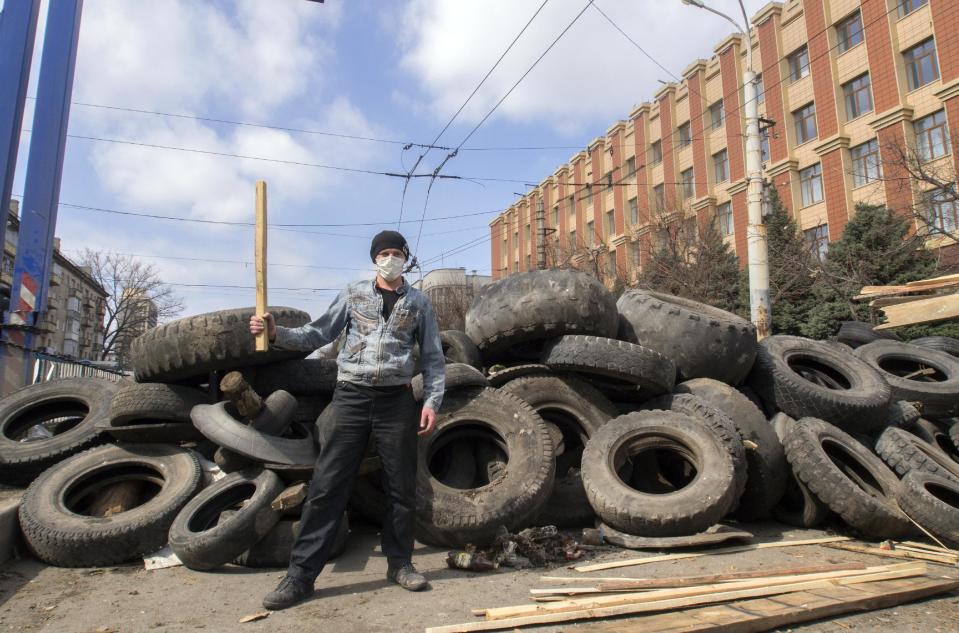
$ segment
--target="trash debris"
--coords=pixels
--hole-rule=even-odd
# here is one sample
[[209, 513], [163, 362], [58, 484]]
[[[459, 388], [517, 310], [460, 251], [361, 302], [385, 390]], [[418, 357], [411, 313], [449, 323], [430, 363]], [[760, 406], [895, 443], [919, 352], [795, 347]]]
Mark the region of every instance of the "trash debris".
[[447, 563], [450, 568], [474, 571], [491, 571], [503, 566], [521, 569], [546, 566], [551, 563], [578, 560], [584, 554], [578, 542], [570, 536], [559, 532], [555, 526], [533, 527], [525, 529], [516, 534], [511, 534], [505, 527], [501, 525], [491, 546], [483, 550], [478, 549], [473, 545], [469, 545], [461, 552], [452, 551], [448, 553]]

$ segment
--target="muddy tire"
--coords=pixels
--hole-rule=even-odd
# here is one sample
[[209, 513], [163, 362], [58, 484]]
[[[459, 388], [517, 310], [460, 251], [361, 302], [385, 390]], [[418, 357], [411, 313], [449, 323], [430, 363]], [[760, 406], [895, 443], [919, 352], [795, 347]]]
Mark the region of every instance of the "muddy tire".
[[760, 409], [745, 395], [735, 388], [716, 380], [705, 378], [698, 378], [678, 384], [675, 392], [694, 395], [726, 414], [736, 427], [743, 442], [751, 442], [745, 450], [747, 469], [746, 485], [735, 513], [740, 520], [750, 521], [768, 516], [784, 495], [788, 472], [788, 466], [780, 440]]
[[821, 342], [794, 336], [776, 335], [762, 341], [756, 361], [749, 378], [749, 383], [770, 409], [783, 412], [796, 419], [811, 417], [827, 420], [850, 433], [868, 434], [881, 432], [885, 427], [891, 392], [885, 380], [876, 369], [854, 356], [839, 351]]
[[594, 387], [573, 377], [553, 374], [534, 374], [510, 381], [502, 389], [526, 402], [547, 422], [557, 427], [562, 439], [563, 453], [556, 458], [555, 484], [551, 495], [534, 522], [539, 525], [555, 525], [559, 527], [581, 527], [590, 525], [595, 514], [586, 496], [580, 472], [582, 453], [589, 438], [601, 427], [619, 414], [614, 405]]
[[[228, 563], [252, 547], [272, 529], [281, 516], [270, 507], [272, 502], [285, 486], [277, 475], [261, 468], [252, 468], [231, 474], [213, 483], [188, 502], [176, 517], [169, 529], [169, 544], [184, 565], [193, 570], [210, 570]], [[228, 509], [237, 511], [224, 519], [220, 514]]]
[[[787, 478], [786, 490], [779, 504], [774, 507], [772, 513], [775, 519], [788, 525], [801, 528], [812, 528], [824, 524], [832, 514], [829, 508], [811, 493], [808, 487], [799, 480], [790, 468]], [[784, 441], [795, 420], [780, 412], [770, 422], [780, 439]]]
[[[959, 359], [943, 352], [896, 341], [884, 341], [870, 343], [856, 349], [855, 355], [879, 371], [891, 388], [893, 399], [922, 403], [922, 414], [935, 417], [959, 415]], [[932, 375], [908, 376], [924, 370], [933, 371]]]
[[441, 345], [447, 364], [460, 363], [471, 366], [481, 371], [483, 367], [483, 361], [478, 347], [465, 332], [458, 330], [444, 330], [440, 332]]
[[[717, 523], [732, 507], [735, 501], [736, 476], [733, 461], [721, 438], [693, 417], [669, 411], [643, 411], [618, 417], [600, 429], [589, 441], [583, 456], [583, 480], [590, 503], [605, 523], [630, 534], [641, 536], [676, 536], [696, 534]], [[628, 484], [621, 474], [631, 464], [631, 476]]]
[[330, 395], [334, 390], [337, 377], [338, 367], [335, 359], [317, 358], [304, 358], [281, 361], [251, 368], [254, 377], [252, 383], [256, 392], [265, 396], [279, 390], [284, 390], [296, 396], [313, 396]]
[[658, 352], [629, 342], [593, 336], [567, 335], [558, 338], [546, 346], [541, 361], [554, 370], [572, 371], [589, 374], [607, 381], [612, 380], [614, 384], [639, 385], [649, 397], [669, 392], [675, 383], [675, 365], [667, 358]]
[[959, 358], [959, 339], [945, 336], [929, 336], [927, 337], [922, 337], [908, 341], [912, 344], [927, 348], [944, 352]]
[[[168, 529], [180, 510], [197, 491], [202, 483], [202, 474], [197, 456], [190, 450], [165, 445], [145, 445], [122, 447], [110, 445], [94, 448], [73, 456], [45, 472], [31, 484], [23, 498], [19, 511], [20, 525], [30, 550], [42, 561], [61, 567], [87, 567], [118, 564], [155, 551], [166, 543]], [[147, 501], [129, 510], [107, 517], [84, 515], [91, 501], [107, 486], [129, 480], [140, 481], [145, 495], [153, 493]]]
[[[98, 427], [109, 422], [110, 403], [122, 384], [107, 379], [84, 377], [57, 380], [31, 385], [15, 391], [0, 401], [0, 481], [7, 484], [25, 485], [50, 466], [85, 449], [104, 442], [107, 438]], [[21, 442], [31, 428], [40, 424], [54, 435], [50, 438]]]
[[959, 464], [934, 444], [929, 443], [904, 429], [888, 428], [879, 438], [875, 446], [876, 453], [901, 477], [915, 470], [950, 479], [959, 483]]
[[898, 502], [903, 512], [952, 547], [959, 547], [959, 482], [922, 472], [915, 471], [907, 475], [902, 481]]
[[[462, 390], [449, 394], [437, 419], [436, 429], [431, 435], [421, 438], [418, 447], [417, 492], [417, 523], [421, 541], [457, 547], [470, 543], [481, 545], [491, 541], [500, 525], [504, 525], [511, 530], [526, 526], [540, 511], [548, 499], [552, 489], [555, 473], [554, 448], [544, 421], [532, 407], [512, 394], [489, 388], [476, 390]], [[468, 490], [455, 489], [441, 483], [431, 473], [430, 466], [437, 454], [448, 443], [473, 436], [486, 438], [502, 444], [508, 456], [508, 465], [502, 476], [491, 484]]]
[[[489, 387], [489, 381], [479, 370], [470, 365], [459, 363], [453, 363], [445, 365], [445, 391], [469, 387]], [[423, 378], [422, 374], [418, 374], [412, 378], [411, 384], [414, 398], [417, 402], [422, 402], [424, 397]]]
[[838, 427], [814, 418], [804, 418], [797, 421], [788, 432], [785, 442], [786, 455], [798, 479], [821, 501], [853, 528], [865, 536], [882, 539], [903, 537], [913, 533], [912, 525], [899, 509], [896, 500], [900, 490], [900, 483], [894, 472], [868, 449]]
[[612, 337], [616, 335], [618, 325], [614, 297], [596, 278], [585, 273], [572, 270], [545, 270], [513, 274], [481, 287], [465, 317], [465, 331], [479, 348], [487, 364], [499, 359], [539, 359], [544, 341], [566, 334], [579, 334]]
[[674, 362], [679, 373], [679, 381], [702, 377], [711, 378], [735, 385], [741, 383], [749, 373], [757, 352], [756, 328], [749, 321], [729, 312], [685, 298], [644, 290], [629, 290], [618, 298], [617, 307], [620, 317], [619, 338], [655, 350]]
[[[249, 334], [249, 319], [255, 312], [255, 308], [243, 308], [206, 313], [166, 323], [150, 330], [133, 340], [131, 350], [135, 376], [138, 382], [174, 382], [202, 376], [217, 370], [229, 370], [251, 365], [257, 365], [306, 356], [306, 352], [287, 351], [274, 349], [264, 352], [255, 352], [255, 338]], [[277, 325], [287, 327], [299, 327], [310, 321], [309, 315], [303, 311], [281, 307], [270, 307], [269, 312], [274, 315]]]

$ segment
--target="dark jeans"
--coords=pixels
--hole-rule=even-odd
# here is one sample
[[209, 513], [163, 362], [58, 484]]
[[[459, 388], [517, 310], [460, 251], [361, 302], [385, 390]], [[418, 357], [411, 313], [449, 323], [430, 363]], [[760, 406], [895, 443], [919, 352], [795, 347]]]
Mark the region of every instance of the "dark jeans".
[[301, 529], [292, 550], [288, 574], [311, 585], [326, 564], [371, 434], [382, 463], [383, 484], [387, 497], [387, 507], [382, 530], [382, 550], [392, 568], [411, 561], [413, 547], [413, 526], [415, 511], [415, 484], [419, 406], [408, 386], [392, 387], [371, 387], [339, 381], [330, 406], [335, 407], [336, 413], [330, 426], [321, 430], [320, 449], [301, 519]]

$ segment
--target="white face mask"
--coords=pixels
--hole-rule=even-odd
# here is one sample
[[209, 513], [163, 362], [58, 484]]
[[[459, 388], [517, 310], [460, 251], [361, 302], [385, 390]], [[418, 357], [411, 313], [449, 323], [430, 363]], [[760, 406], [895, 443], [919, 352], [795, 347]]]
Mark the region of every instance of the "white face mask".
[[405, 259], [394, 255], [385, 255], [377, 258], [375, 262], [378, 272], [386, 281], [391, 282], [398, 278], [402, 273], [405, 263]]

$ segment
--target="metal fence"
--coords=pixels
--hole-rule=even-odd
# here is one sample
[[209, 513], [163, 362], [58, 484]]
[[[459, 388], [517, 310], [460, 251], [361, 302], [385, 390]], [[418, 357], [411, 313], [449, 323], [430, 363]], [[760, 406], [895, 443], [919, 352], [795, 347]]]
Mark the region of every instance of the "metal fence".
[[118, 381], [126, 377], [123, 372], [104, 368], [85, 362], [26, 349], [5, 341], [0, 341], [0, 369], [3, 379], [0, 385], [0, 396], [5, 396], [24, 386], [64, 378], [93, 376]]

